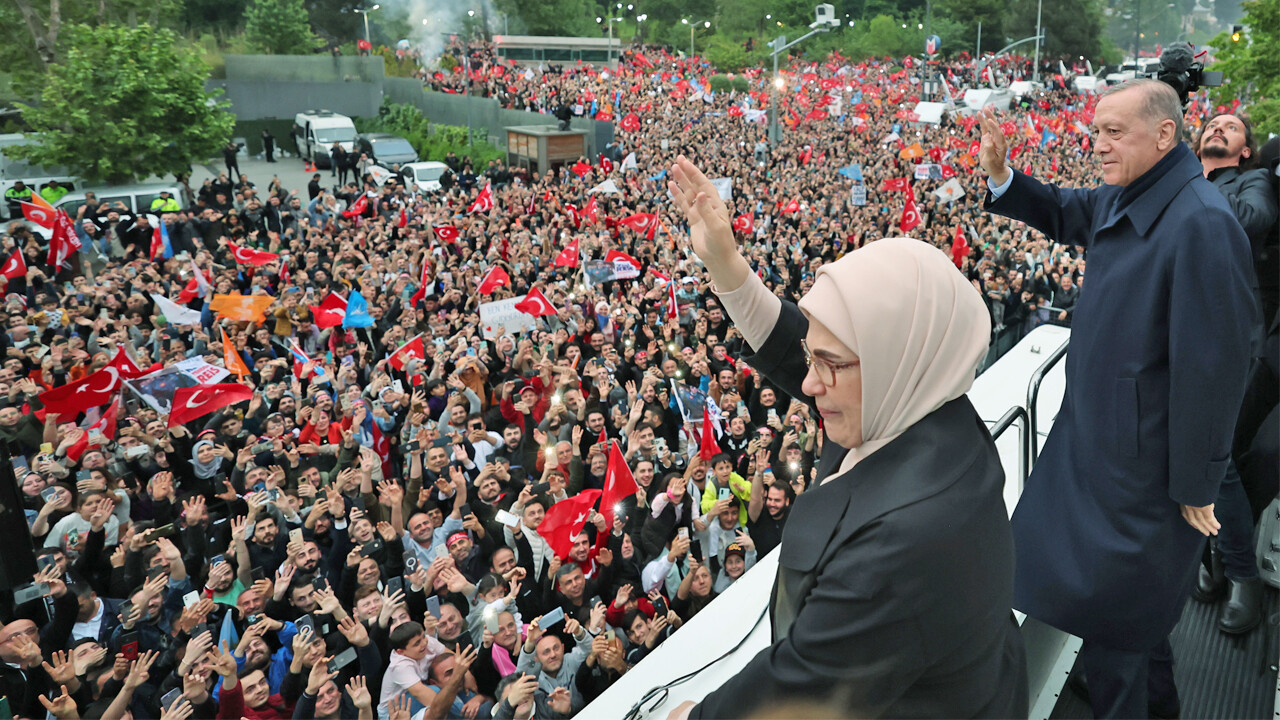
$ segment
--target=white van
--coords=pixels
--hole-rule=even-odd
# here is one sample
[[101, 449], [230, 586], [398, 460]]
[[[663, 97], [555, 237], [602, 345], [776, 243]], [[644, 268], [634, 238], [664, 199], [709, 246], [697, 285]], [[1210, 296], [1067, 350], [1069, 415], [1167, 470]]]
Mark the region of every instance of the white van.
[[445, 163], [433, 161], [425, 161], [406, 164], [401, 166], [401, 172], [412, 177], [413, 183], [417, 185], [419, 192], [428, 193], [434, 193], [441, 189], [440, 179], [449, 169]]
[[309, 110], [297, 113], [292, 132], [299, 154], [303, 159], [312, 161], [319, 167], [329, 167], [331, 163], [330, 150], [334, 142], [338, 142], [345, 151], [353, 152], [357, 133], [353, 122], [349, 117], [326, 110]]

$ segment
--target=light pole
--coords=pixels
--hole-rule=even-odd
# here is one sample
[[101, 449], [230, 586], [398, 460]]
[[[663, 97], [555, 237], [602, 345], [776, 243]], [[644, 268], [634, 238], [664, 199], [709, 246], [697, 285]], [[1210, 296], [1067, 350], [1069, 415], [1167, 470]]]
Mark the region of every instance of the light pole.
[[[687, 18], [682, 18], [682, 24], [689, 25], [690, 31], [690, 57], [693, 57], [695, 53], [694, 36], [695, 31], [698, 24], [697, 22], [690, 23]], [[704, 21], [703, 24], [704, 29], [709, 29], [712, 24], [708, 21]]]
[[781, 53], [791, 47], [819, 33], [830, 32], [830, 27], [822, 25], [795, 40], [788, 43], [785, 35], [781, 35], [771, 42], [774, 74], [774, 80], [772, 84], [770, 111], [769, 138], [771, 144], [776, 144], [780, 139], [780, 130], [778, 122], [778, 91], [784, 83], [778, 73], [778, 58]]
[[1039, 83], [1040, 68], [1039, 64], [1041, 41], [1043, 37], [1041, 26], [1042, 20], [1042, 8], [1043, 0], [1038, 0], [1037, 19], [1036, 35], [1034, 59], [1033, 74], [1033, 82]]
[[365, 39], [372, 47], [368, 17], [370, 13], [379, 9], [381, 5], [375, 4], [368, 8], [356, 8], [354, 12], [361, 14], [363, 18], [363, 22], [365, 33]]
[[607, 46], [607, 63], [614, 61], [612, 26], [613, 22], [620, 22], [624, 19], [621, 17], [611, 17], [606, 18], [596, 17], [596, 23], [607, 22], [607, 31], [608, 35]]

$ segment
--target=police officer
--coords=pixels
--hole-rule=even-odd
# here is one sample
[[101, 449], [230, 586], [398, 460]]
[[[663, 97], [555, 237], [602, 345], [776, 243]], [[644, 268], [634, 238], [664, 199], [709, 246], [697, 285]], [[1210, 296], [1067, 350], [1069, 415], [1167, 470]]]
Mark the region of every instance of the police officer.
[[31, 188], [27, 187], [23, 181], [17, 180], [14, 185], [5, 191], [5, 199], [7, 203], [10, 217], [22, 217], [20, 202], [30, 202], [32, 197], [32, 192]]
[[166, 190], [162, 190], [159, 197], [153, 199], [150, 205], [150, 212], [155, 213], [178, 212], [182, 209], [180, 204], [172, 197], [172, 193]]

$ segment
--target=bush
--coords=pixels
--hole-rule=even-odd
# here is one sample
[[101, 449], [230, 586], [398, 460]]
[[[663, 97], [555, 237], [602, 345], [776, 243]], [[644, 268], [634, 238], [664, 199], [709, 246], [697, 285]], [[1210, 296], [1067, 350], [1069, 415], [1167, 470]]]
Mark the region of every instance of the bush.
[[358, 132], [387, 132], [403, 137], [413, 146], [422, 160], [441, 160], [451, 151], [460, 157], [470, 156], [476, 168], [487, 163], [490, 159], [505, 160], [507, 152], [494, 146], [482, 138], [472, 138], [476, 141], [469, 145], [467, 127], [443, 125], [431, 125], [421, 111], [411, 105], [384, 100], [376, 118], [354, 118]]
[[750, 84], [746, 76], [738, 75], [730, 79], [732, 89], [738, 92], [745, 92], [749, 91]]
[[729, 77], [725, 75], [712, 75], [710, 79], [710, 89], [715, 92], [720, 92], [729, 90], [731, 86], [731, 81]]
[[737, 72], [756, 63], [755, 61], [742, 44], [720, 36], [716, 36], [711, 38], [702, 54], [716, 69], [726, 72]]

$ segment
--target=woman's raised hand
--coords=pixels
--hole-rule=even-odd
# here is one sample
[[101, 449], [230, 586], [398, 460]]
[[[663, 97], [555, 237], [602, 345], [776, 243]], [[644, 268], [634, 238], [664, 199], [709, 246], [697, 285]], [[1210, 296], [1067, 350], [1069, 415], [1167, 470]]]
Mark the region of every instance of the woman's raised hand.
[[750, 271], [744, 259], [739, 254], [733, 234], [729, 210], [711, 181], [682, 154], [671, 168], [673, 180], [668, 182], [668, 187], [677, 204], [687, 217], [694, 251], [710, 271], [714, 280], [721, 290], [738, 289]]

